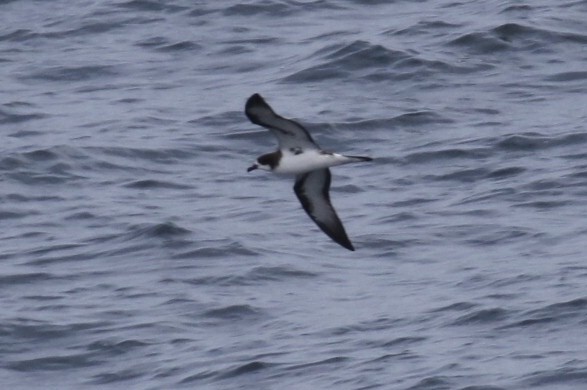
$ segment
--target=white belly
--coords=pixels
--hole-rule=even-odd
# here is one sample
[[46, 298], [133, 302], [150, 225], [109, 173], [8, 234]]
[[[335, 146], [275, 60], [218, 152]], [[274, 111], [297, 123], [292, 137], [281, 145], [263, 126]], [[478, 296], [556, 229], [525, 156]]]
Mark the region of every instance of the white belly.
[[274, 172], [282, 174], [300, 174], [309, 172], [318, 169], [322, 169], [351, 162], [352, 160], [344, 156], [337, 154], [324, 154], [319, 151], [309, 151], [296, 155], [292, 153], [284, 153], [278, 166], [274, 170]]

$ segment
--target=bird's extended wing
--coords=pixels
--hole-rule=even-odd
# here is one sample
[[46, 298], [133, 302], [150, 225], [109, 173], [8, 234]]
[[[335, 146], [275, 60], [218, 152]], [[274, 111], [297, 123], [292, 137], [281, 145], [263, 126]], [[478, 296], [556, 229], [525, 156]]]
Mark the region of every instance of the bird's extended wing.
[[317, 226], [333, 240], [342, 246], [352, 251], [355, 250], [347, 235], [344, 228], [331, 203], [329, 196], [329, 191], [331, 180], [331, 174], [329, 169], [319, 169], [297, 176], [294, 188], [295, 192], [304, 209]]
[[245, 107], [245, 114], [252, 123], [265, 127], [277, 137], [280, 149], [318, 149], [318, 145], [313, 140], [307, 130], [301, 125], [295, 121], [284, 118], [277, 114], [272, 109], [259, 94], [253, 94], [247, 101]]

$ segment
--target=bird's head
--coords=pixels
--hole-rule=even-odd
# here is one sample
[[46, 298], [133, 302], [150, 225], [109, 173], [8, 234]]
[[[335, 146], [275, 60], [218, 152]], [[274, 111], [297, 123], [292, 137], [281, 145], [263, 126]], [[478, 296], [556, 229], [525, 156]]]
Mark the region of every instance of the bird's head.
[[257, 158], [256, 162], [247, 169], [247, 173], [257, 169], [263, 169], [261, 170], [271, 171], [278, 165], [278, 161], [281, 155], [280, 151], [263, 155]]
[[270, 171], [272, 170], [272, 167], [270, 165], [266, 164], [264, 164], [257, 159], [255, 163], [249, 167], [247, 168], [247, 172], [250, 172], [254, 170], [259, 169]]

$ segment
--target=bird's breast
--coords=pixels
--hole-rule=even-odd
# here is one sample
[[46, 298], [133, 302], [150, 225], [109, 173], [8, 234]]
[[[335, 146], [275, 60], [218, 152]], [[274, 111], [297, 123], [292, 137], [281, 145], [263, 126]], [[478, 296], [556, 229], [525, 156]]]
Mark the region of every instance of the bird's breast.
[[345, 157], [337, 154], [324, 153], [320, 151], [316, 151], [312, 150], [297, 154], [291, 153], [283, 153], [281, 160], [274, 170], [274, 172], [284, 174], [303, 174], [314, 170], [321, 169], [343, 164], [347, 162]]

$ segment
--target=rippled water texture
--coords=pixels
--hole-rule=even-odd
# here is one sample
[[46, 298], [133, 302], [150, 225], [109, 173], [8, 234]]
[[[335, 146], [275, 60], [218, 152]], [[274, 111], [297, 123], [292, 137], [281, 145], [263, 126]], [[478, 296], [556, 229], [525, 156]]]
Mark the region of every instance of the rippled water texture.
[[[587, 225], [587, 3], [583, 1], [383, 1], [335, 0], [193, 1], [52, 1], [0, 0], [0, 202], [0, 387], [8, 389], [69, 388], [150, 389], [587, 389], [587, 268], [585, 257]], [[301, 121], [325, 150], [376, 157], [373, 163], [334, 167], [331, 197], [357, 251], [350, 253], [327, 238], [303, 212], [292, 190], [293, 180], [245, 170], [258, 156], [276, 148], [270, 133], [245, 119], [243, 104], [252, 93], [261, 93], [279, 114]]]

